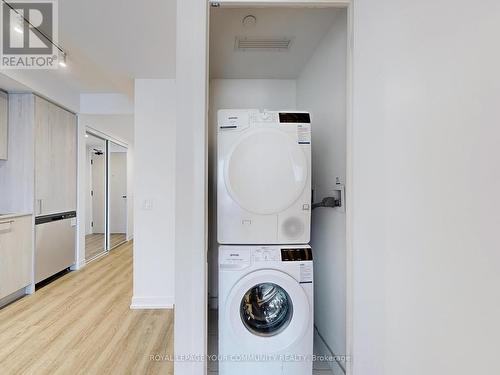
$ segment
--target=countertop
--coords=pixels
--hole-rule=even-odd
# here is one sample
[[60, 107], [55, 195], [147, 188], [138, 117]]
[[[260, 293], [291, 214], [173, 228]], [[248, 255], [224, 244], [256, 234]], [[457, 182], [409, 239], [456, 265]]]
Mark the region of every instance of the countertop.
[[5, 214], [0, 214], [0, 222], [5, 220], [12, 219], [18, 217], [26, 216], [30, 216], [33, 214], [29, 213], [9, 213]]

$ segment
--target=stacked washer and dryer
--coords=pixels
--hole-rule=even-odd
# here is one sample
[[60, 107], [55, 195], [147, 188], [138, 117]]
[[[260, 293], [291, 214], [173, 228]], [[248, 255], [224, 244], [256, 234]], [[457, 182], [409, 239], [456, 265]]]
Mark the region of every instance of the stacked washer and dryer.
[[313, 329], [313, 272], [312, 251], [309, 245], [311, 212], [311, 123], [309, 113], [296, 111], [220, 110], [218, 116], [217, 218], [219, 252], [219, 375], [279, 374], [294, 375], [312, 374]]

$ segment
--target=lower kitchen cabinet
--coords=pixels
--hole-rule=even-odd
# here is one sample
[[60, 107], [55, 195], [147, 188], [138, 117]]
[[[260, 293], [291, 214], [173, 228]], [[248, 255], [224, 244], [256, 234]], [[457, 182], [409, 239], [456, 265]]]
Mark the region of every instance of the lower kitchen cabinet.
[[1, 299], [31, 284], [33, 273], [33, 230], [32, 215], [25, 216], [5, 218], [0, 217], [0, 299]]

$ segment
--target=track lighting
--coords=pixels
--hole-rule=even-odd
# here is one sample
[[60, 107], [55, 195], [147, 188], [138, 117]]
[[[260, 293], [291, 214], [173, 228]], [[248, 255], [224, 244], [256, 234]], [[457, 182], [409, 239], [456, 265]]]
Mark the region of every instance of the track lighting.
[[65, 52], [61, 52], [59, 61], [59, 65], [62, 67], [67, 67], [67, 54]]
[[22, 15], [18, 13], [16, 16], [16, 22], [14, 26], [14, 30], [19, 33], [22, 34], [24, 33], [24, 19]]
[[11, 11], [16, 14], [16, 19], [13, 28], [13, 30], [20, 34], [24, 34], [25, 26], [33, 31], [36, 30], [40, 34], [54, 46], [60, 52], [60, 56], [58, 64], [62, 67], [67, 67], [67, 53], [56, 43], [40, 29], [32, 24], [29, 20], [24, 17], [24, 11], [19, 9], [14, 8], [11, 4], [5, 0], [1, 0], [3, 6], [10, 9], [9, 12]]

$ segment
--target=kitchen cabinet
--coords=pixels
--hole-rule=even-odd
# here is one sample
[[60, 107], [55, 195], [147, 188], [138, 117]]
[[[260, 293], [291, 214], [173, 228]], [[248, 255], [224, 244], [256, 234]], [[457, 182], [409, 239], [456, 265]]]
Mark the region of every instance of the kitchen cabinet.
[[76, 211], [77, 191], [77, 121], [75, 115], [39, 97], [35, 97], [35, 212], [37, 216], [72, 211]]
[[0, 90], [0, 160], [7, 160], [8, 156], [8, 94]]
[[[9, 132], [10, 148], [8, 161], [0, 163], [0, 212], [24, 212], [44, 217], [38, 219], [50, 219], [59, 214], [76, 211], [77, 191], [77, 119], [76, 115], [44, 99], [32, 94], [9, 94]], [[33, 264], [34, 254], [33, 249], [40, 239], [36, 237], [36, 231], [31, 218], [29, 220], [29, 234], [23, 237], [19, 234], [24, 230], [25, 219], [8, 219], [9, 215], [0, 215], [0, 296], [12, 292], [14, 288], [30, 285], [33, 280], [33, 271], [37, 271], [37, 264]], [[74, 265], [74, 248], [75, 244], [74, 235], [66, 242], [74, 244], [68, 247], [69, 260], [64, 258], [65, 264]], [[30, 242], [29, 246], [25, 243], [27, 237]], [[29, 247], [29, 257], [25, 253]], [[29, 275], [25, 273], [29, 269]]]
[[31, 284], [33, 276], [33, 224], [31, 215], [16, 217], [0, 216], [0, 299], [5, 297]]

